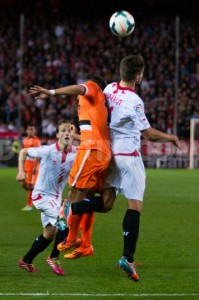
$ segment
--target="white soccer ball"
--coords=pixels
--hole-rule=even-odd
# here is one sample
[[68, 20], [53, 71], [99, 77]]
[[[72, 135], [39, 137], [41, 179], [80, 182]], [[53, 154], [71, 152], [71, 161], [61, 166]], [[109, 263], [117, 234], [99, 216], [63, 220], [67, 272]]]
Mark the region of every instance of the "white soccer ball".
[[134, 18], [129, 12], [122, 10], [115, 12], [111, 17], [109, 21], [109, 26], [111, 31], [114, 35], [121, 36], [126, 36], [130, 35], [133, 31], [135, 27], [135, 22]]

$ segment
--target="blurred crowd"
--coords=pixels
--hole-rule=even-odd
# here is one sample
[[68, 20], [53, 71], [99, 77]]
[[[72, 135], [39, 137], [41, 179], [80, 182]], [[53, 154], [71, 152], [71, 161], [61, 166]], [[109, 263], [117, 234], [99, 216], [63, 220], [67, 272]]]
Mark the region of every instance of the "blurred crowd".
[[[52, 137], [55, 133], [57, 120], [64, 118], [75, 121], [77, 113], [77, 99], [73, 97], [61, 97], [56, 99], [52, 96], [47, 101], [39, 100], [35, 101], [28, 93], [29, 88], [35, 84], [51, 89], [71, 84], [84, 82], [88, 73], [99, 73], [109, 82], [119, 80], [119, 63], [122, 57], [131, 54], [141, 53], [145, 59], [146, 65], [144, 78], [138, 92], [144, 101], [147, 116], [152, 126], [157, 129], [169, 132], [173, 132], [175, 96], [175, 18], [153, 17], [145, 17], [139, 16], [136, 20], [136, 26], [133, 34], [128, 37], [120, 38], [111, 34], [108, 27], [108, 19], [85, 18], [84, 16], [70, 14], [64, 18], [57, 15], [53, 19], [40, 15], [37, 19], [33, 16], [25, 17], [24, 24], [23, 68], [21, 85], [22, 89], [21, 95], [19, 94], [20, 82], [20, 59], [19, 18], [2, 18], [0, 30], [0, 131], [14, 131], [18, 129], [19, 114], [21, 117], [21, 134], [24, 134], [26, 125], [33, 122], [38, 128], [38, 135], [42, 137]], [[179, 83], [177, 107], [177, 122], [178, 134], [180, 138], [189, 138], [190, 117], [199, 117], [199, 24], [196, 20], [186, 20], [180, 23], [179, 58]]]

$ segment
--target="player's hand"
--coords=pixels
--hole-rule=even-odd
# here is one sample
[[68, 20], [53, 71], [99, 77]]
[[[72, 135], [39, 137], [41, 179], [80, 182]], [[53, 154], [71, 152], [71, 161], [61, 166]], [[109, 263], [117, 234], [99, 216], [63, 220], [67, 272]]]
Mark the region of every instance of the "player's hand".
[[173, 135], [172, 136], [172, 140], [171, 141], [177, 148], [181, 149], [180, 141], [179, 140], [177, 136]]
[[71, 137], [74, 137], [77, 133], [78, 135], [78, 132], [75, 126], [75, 125], [72, 124], [70, 127], [70, 131]]
[[29, 89], [29, 94], [33, 96], [35, 100], [36, 99], [45, 99], [49, 97], [50, 95], [50, 94], [49, 90], [46, 89], [36, 85], [35, 85]]
[[17, 175], [16, 179], [18, 182], [22, 182], [25, 181], [26, 177], [26, 173], [24, 172], [19, 172]]
[[70, 127], [70, 135], [72, 139], [76, 139], [79, 140], [80, 138], [80, 134], [79, 136], [78, 131], [76, 127], [74, 127], [76, 126], [72, 124]]

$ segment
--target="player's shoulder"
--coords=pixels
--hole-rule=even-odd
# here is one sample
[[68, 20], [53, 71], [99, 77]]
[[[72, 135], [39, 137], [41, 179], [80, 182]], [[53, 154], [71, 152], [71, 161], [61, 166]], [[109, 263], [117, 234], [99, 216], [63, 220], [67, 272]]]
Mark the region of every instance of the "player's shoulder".
[[34, 148], [37, 149], [39, 150], [37, 150], [41, 158], [42, 156], [45, 159], [49, 159], [47, 158], [55, 155], [56, 155], [57, 152], [56, 143], [52, 143], [54, 144], [46, 145], [42, 145], [38, 147]]
[[94, 82], [90, 80], [87, 81], [83, 83], [84, 85], [93, 86], [97, 86], [97, 83]]
[[105, 87], [104, 92], [105, 93], [116, 88], [118, 83], [117, 82], [114, 82], [110, 83]]
[[36, 148], [38, 148], [38, 151], [42, 152], [46, 155], [47, 155], [55, 149], [55, 144], [50, 144], [52, 145], [42, 145]]
[[139, 95], [137, 93], [133, 93], [133, 97], [132, 98], [135, 104], [137, 103], [138, 104], [142, 104], [143, 106], [143, 101]]
[[40, 138], [38, 136], [34, 136], [33, 139], [33, 146], [40, 146], [42, 144]]
[[23, 137], [22, 139], [23, 143], [27, 142], [28, 141], [28, 137]]
[[84, 96], [88, 99], [92, 99], [92, 101], [97, 102], [103, 100], [101, 101], [105, 101], [105, 96], [103, 92], [98, 84], [92, 81], [88, 81], [82, 84], [85, 88], [85, 95], [84, 93], [83, 98]]
[[40, 152], [45, 150], [46, 149], [47, 151], [48, 147], [47, 149], [48, 146], [46, 145], [42, 145], [40, 146], [28, 147], [28, 151], [35, 152], [36, 151], [37, 152], [41, 151]]
[[79, 85], [84, 86], [85, 90], [86, 90], [85, 93], [86, 95], [88, 93], [90, 89], [92, 89], [97, 90], [98, 88], [98, 87], [97, 83], [96, 83], [92, 81], [87, 81]]
[[58, 143], [59, 142], [56, 142], [49, 145], [46, 145], [47, 148], [48, 146], [49, 151], [52, 151], [59, 152], [60, 150]]
[[22, 141], [22, 147], [24, 148], [28, 148], [29, 146], [28, 138], [26, 137], [24, 137]]
[[35, 140], [41, 141], [41, 139], [37, 136], [36, 135], [32, 138]]

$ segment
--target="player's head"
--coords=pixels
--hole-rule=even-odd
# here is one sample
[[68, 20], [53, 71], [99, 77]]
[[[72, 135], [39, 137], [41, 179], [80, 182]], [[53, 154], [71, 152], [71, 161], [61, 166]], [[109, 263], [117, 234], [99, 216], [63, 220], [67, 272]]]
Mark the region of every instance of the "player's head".
[[28, 137], [31, 138], [35, 136], [36, 132], [36, 126], [33, 124], [28, 124], [26, 128], [26, 132]]
[[127, 82], [133, 81], [137, 84], [139, 84], [141, 81], [143, 76], [145, 63], [143, 57], [140, 55], [130, 55], [123, 58], [120, 63], [120, 76], [122, 81]]
[[68, 120], [61, 120], [57, 123], [56, 130], [56, 135], [60, 130], [60, 126], [61, 128], [63, 124], [68, 130], [70, 130], [71, 124]]
[[90, 74], [87, 76], [87, 80], [88, 80], [95, 82], [103, 91], [105, 87], [106, 87], [107, 83], [105, 79], [99, 75], [95, 74]]
[[63, 148], [71, 144], [72, 142], [71, 133], [70, 135], [71, 129], [71, 123], [69, 121], [65, 120], [62, 120], [58, 122], [56, 130], [56, 136], [60, 144], [61, 148]]

